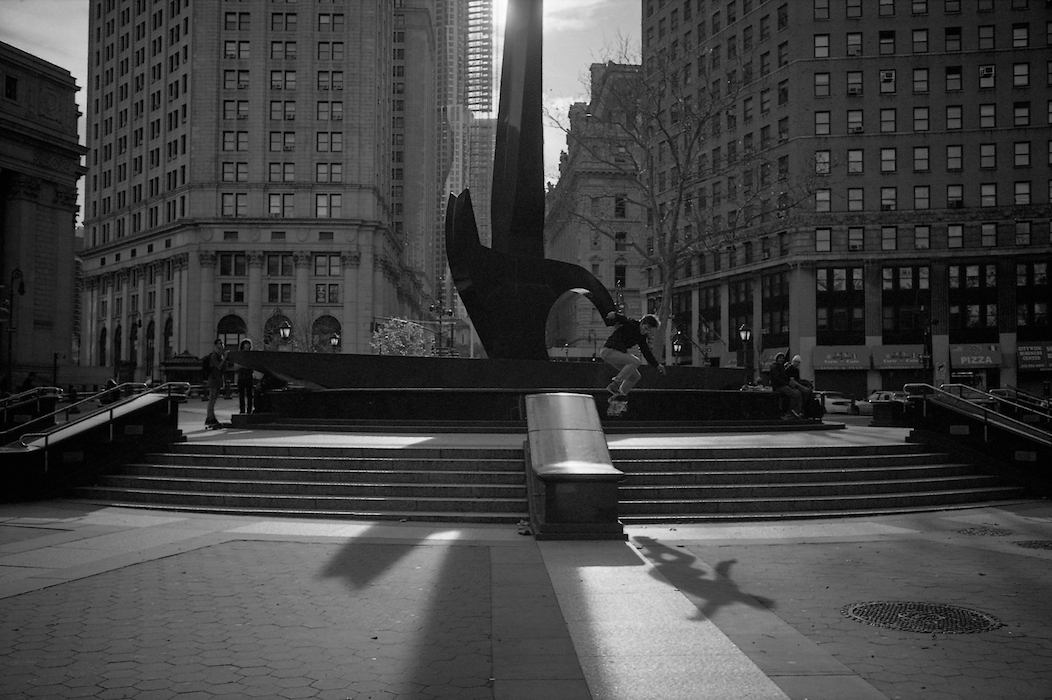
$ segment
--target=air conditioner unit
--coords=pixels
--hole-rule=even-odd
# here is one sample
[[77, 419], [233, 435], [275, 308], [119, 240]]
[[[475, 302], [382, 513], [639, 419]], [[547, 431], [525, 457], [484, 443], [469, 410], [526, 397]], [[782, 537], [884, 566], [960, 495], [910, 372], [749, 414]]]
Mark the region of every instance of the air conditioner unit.
[[294, 151], [294, 146], [284, 146], [283, 149], [285, 151]]
[[283, 86], [279, 83], [272, 83], [272, 89], [277, 90], [281, 90]]
[[789, 326], [786, 325], [781, 327], [781, 332], [784, 333], [788, 333], [789, 331]]
[[329, 90], [329, 86], [327, 85], [319, 85], [319, 89], [322, 90]]
[[332, 89], [335, 90], [342, 91], [343, 89], [343, 85], [341, 84], [339, 85], [334, 85]]
[[766, 251], [762, 253], [762, 259], [765, 260], [769, 260], [771, 257], [771, 253], [768, 251]]
[[295, 59], [297, 58], [297, 54], [295, 53], [287, 53], [286, 55], [286, 59]]
[[244, 89], [248, 88], [248, 84], [243, 84], [239, 83], [237, 86], [237, 89]]
[[949, 208], [953, 208], [955, 209], [964, 207], [963, 199], [953, 199], [949, 201]]
[[851, 133], [856, 134], [864, 132], [864, 127], [860, 125], [850, 126], [848, 130], [850, 134]]
[[847, 94], [855, 96], [862, 95], [862, 87], [858, 85], [850, 85], [847, 89]]
[[863, 250], [863, 244], [859, 243], [853, 243], [849, 244], [849, 250], [852, 251], [859, 251]]
[[282, 218], [282, 214], [278, 213], [271, 213], [268, 215], [272, 218]]
[[881, 82], [894, 82], [895, 78], [895, 71], [880, 71], [880, 78]]
[[248, 118], [248, 115], [246, 114], [238, 114], [236, 118], [240, 120], [244, 120]]
[[343, 119], [342, 115], [333, 115], [331, 120], [342, 121]]
[[237, 58], [237, 54], [235, 53], [226, 53], [224, 58], [231, 59], [235, 59]]
[[862, 54], [862, 50], [861, 46], [852, 45], [848, 47], [847, 54], [849, 56], [857, 56]]
[[995, 74], [995, 66], [981, 66], [979, 70], [979, 77], [993, 77]]
[[295, 115], [285, 115], [284, 118], [284, 120], [286, 120], [290, 121], [295, 120]]
[[881, 205], [881, 210], [884, 211], [894, 211], [895, 209], [895, 205], [891, 204], [886, 204], [886, 203]]

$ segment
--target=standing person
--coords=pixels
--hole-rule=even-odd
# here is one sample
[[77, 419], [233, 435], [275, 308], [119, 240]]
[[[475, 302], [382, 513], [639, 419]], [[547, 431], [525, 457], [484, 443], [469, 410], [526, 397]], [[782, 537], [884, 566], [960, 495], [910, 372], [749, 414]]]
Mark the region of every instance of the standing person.
[[223, 339], [218, 338], [214, 341], [213, 350], [209, 357], [209, 373], [207, 379], [209, 394], [205, 423], [206, 427], [218, 426], [219, 422], [215, 415], [215, 404], [218, 398], [220, 390], [223, 385], [223, 370], [226, 360], [226, 348]]
[[[248, 414], [253, 413], [254, 370], [239, 365], [237, 372], [237, 383], [239, 403], [239, 412], [242, 414]], [[251, 340], [245, 339], [239, 345], [239, 351], [249, 351], [253, 348]]]
[[599, 354], [601, 359], [619, 370], [607, 388], [614, 398], [626, 397], [641, 377], [638, 367], [645, 361], [638, 356], [628, 352], [630, 348], [637, 346], [648, 364], [656, 368], [664, 375], [665, 367], [654, 357], [647, 340], [660, 327], [660, 322], [654, 314], [648, 314], [636, 321], [616, 312], [607, 315], [608, 323], [616, 324], [616, 328], [607, 340]]
[[777, 393], [788, 398], [789, 404], [789, 410], [782, 418], [801, 418], [803, 405], [801, 393], [791, 386], [791, 380], [786, 371], [785, 353], [778, 352], [770, 368], [770, 377], [772, 389]]

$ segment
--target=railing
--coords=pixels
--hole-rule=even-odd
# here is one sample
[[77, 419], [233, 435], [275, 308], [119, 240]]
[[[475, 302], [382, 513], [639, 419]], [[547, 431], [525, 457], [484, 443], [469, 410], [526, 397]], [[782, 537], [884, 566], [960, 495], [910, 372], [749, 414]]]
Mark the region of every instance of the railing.
[[54, 387], [38, 387], [0, 399], [0, 410], [5, 409], [10, 406], [16, 405], [28, 401], [45, 398], [58, 398], [61, 394], [61, 389]]
[[[990, 393], [963, 384], [947, 384], [937, 388], [929, 384], [913, 383], [904, 385], [903, 389], [911, 398], [930, 397], [941, 405], [980, 421], [983, 432], [983, 443], [989, 443], [989, 429], [994, 428], [1005, 430], [1043, 445], [1052, 446], [1052, 431], [1040, 429], [1032, 424], [1005, 414], [1000, 410], [1007, 406], [1029, 413], [1034, 413], [1033, 409]], [[921, 409], [923, 417], [928, 417], [928, 400], [923, 400]], [[1052, 419], [1048, 413], [1038, 413], [1039, 417]]]
[[[19, 438], [20, 448], [27, 449], [30, 441], [43, 439], [43, 443], [40, 447], [45, 450], [49, 447], [52, 435], [59, 431], [74, 428], [79, 424], [96, 418], [100, 415], [109, 415], [106, 419], [110, 426], [110, 441], [113, 439], [113, 424], [116, 409], [142, 396], [149, 394], [165, 394], [170, 398], [174, 396], [185, 400], [191, 385], [186, 382], [169, 382], [152, 388], [142, 383], [130, 382], [110, 388], [30, 422], [43, 421], [56, 418], [64, 412], [66, 422], [54, 426], [50, 430], [26, 433]], [[69, 414], [78, 412], [80, 406], [97, 402], [101, 403], [107, 407], [81, 416], [73, 421], [69, 421]], [[129, 392], [127, 396], [120, 400], [124, 392]], [[110, 402], [105, 400], [112, 395]]]

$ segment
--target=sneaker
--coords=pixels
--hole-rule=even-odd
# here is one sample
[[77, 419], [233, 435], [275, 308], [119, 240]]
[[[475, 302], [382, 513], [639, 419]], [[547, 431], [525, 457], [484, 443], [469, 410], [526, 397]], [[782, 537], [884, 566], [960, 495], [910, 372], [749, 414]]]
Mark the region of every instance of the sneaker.
[[618, 382], [612, 382], [606, 387], [606, 391], [615, 396], [622, 395], [620, 389], [622, 385]]

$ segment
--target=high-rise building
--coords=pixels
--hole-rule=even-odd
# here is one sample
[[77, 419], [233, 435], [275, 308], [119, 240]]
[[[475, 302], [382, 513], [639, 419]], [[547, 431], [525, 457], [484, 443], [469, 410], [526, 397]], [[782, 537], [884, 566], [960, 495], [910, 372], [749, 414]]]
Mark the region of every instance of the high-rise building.
[[75, 358], [79, 340], [74, 301], [74, 219], [77, 209], [77, 180], [85, 173], [80, 161], [85, 149], [78, 142], [77, 125], [79, 114], [74, 97], [78, 88], [69, 71], [9, 45], [0, 43], [0, 151], [0, 344], [0, 372], [9, 383], [0, 390], [17, 388], [28, 372], [37, 372], [37, 386], [70, 377], [52, 375]]
[[[676, 281], [674, 307], [687, 316], [701, 341], [714, 340], [713, 352], [724, 364], [735, 361], [734, 339], [741, 324], [753, 331], [753, 342], [745, 348], [762, 370], [778, 349], [802, 356], [805, 376], [813, 376], [819, 388], [838, 389], [858, 398], [876, 388], [899, 388], [906, 382], [962, 382], [985, 387], [1012, 385], [1048, 395], [1052, 368], [1052, 327], [1049, 320], [1052, 198], [1052, 6], [1041, 0], [809, 0], [802, 2], [748, 0], [644, 0], [643, 65], [673, 68], [702, 105], [715, 94], [734, 95], [706, 132], [705, 157], [712, 159], [708, 176], [691, 183], [694, 208], [711, 222], [745, 208], [750, 188], [776, 203], [724, 240], [687, 261]], [[807, 196], [795, 200], [788, 183], [805, 183]], [[706, 321], [714, 331], [711, 338], [702, 337]]]
[[301, 0], [297, 2], [232, 2], [225, 0], [91, 0], [87, 131], [89, 148], [84, 265], [84, 363], [115, 367], [123, 377], [162, 378], [161, 364], [178, 353], [203, 354], [217, 335], [232, 344], [249, 337], [257, 348], [368, 353], [375, 320], [398, 315], [420, 318], [432, 288], [429, 252], [433, 248], [436, 156], [434, 0]]

